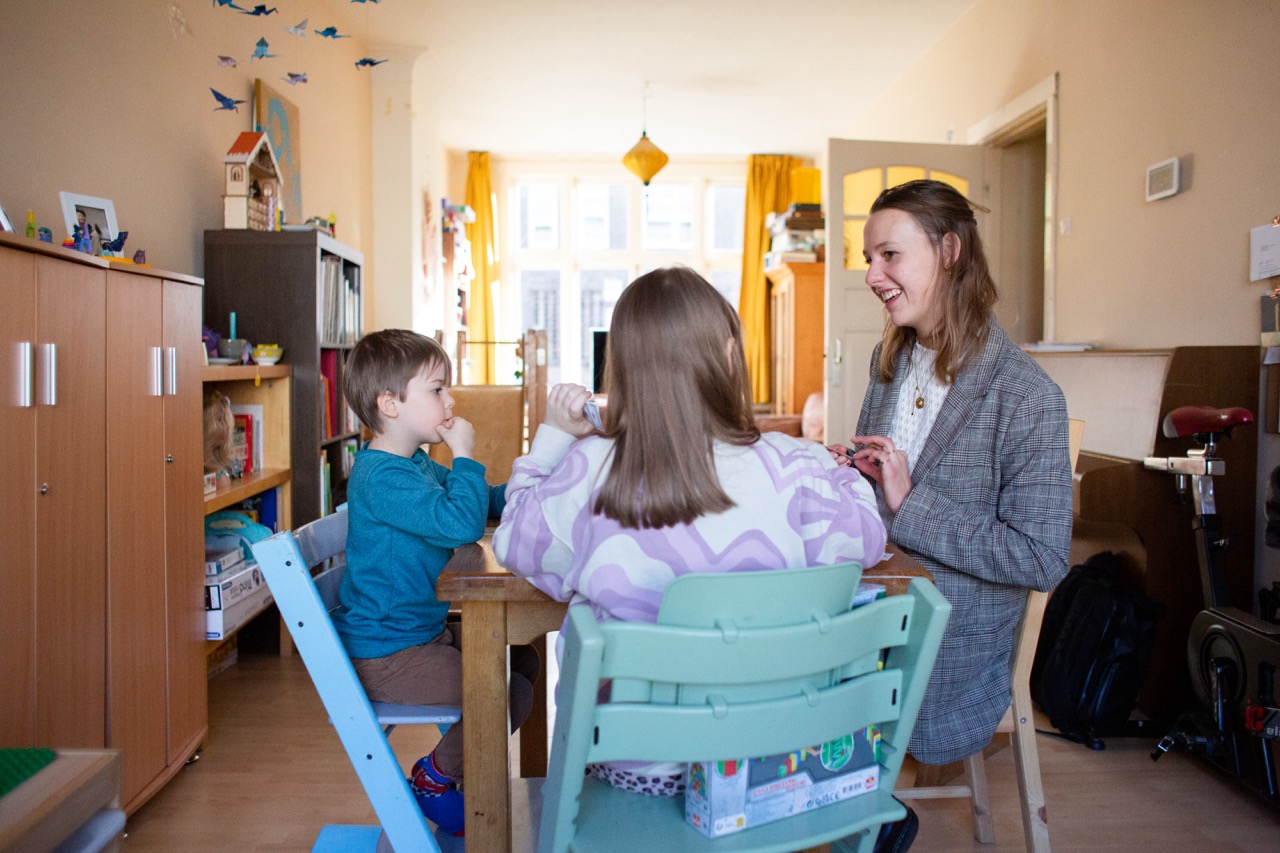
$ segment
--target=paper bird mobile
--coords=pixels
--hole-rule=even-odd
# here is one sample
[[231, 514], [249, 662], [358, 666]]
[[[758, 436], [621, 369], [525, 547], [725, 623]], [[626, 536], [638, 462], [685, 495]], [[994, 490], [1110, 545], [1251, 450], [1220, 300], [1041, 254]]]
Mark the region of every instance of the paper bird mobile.
[[339, 35], [335, 26], [329, 26], [321, 30], [315, 30], [315, 33], [323, 37], [334, 39], [351, 37], [348, 35]]
[[214, 5], [216, 6], [225, 7], [240, 11], [245, 11], [242, 7], [238, 6], [231, 0], [214, 0]]
[[381, 0], [351, 0], [351, 2], [356, 3], [364, 3], [368, 2], [379, 3]]
[[266, 16], [279, 11], [275, 6], [269, 9], [263, 4], [253, 6], [255, 7], [251, 10], [247, 10], [241, 9], [242, 13], [255, 16]]
[[128, 235], [129, 231], [121, 231], [114, 240], [107, 241], [103, 241], [101, 245], [103, 250], [115, 253], [121, 252]]
[[299, 37], [306, 37], [307, 33], [306, 31], [308, 19], [304, 19], [303, 21], [296, 25], [284, 28], [286, 32]]
[[273, 58], [279, 56], [268, 52], [269, 45], [264, 36], [257, 41], [255, 49], [250, 59], [254, 59]]
[[237, 62], [234, 57], [219, 55], [218, 58], [218, 65], [222, 67], [226, 67], [237, 68]]
[[291, 85], [295, 85], [299, 83], [308, 83], [308, 76], [307, 72], [298, 73], [290, 72], [286, 72], [287, 76], [280, 78]]
[[215, 97], [221, 105], [214, 110], [229, 110], [238, 112], [238, 104], [245, 103], [245, 100], [237, 100], [227, 96], [211, 88], [210, 90]]
[[368, 57], [364, 57], [354, 63], [356, 68], [367, 67], [372, 67], [387, 61], [386, 59], [379, 60]]

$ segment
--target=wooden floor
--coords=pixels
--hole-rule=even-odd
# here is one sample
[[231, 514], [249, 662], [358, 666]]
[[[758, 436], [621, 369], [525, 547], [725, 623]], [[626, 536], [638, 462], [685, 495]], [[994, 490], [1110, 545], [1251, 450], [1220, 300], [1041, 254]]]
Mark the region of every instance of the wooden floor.
[[[329, 724], [300, 659], [246, 654], [236, 666], [210, 681], [210, 734], [199, 761], [181, 771], [166, 788], [128, 820], [125, 853], [248, 853], [252, 851], [308, 851], [324, 823], [374, 823], [372, 812]], [[1153, 764], [1149, 757], [1152, 742], [1114, 740], [1100, 753], [1044, 735], [1039, 740], [1052, 844], [1056, 851], [1111, 851], [1169, 853], [1199, 851], [1280, 851], [1280, 817], [1207, 767], [1184, 755], [1172, 754]], [[1019, 851], [1023, 849], [1011, 749], [989, 759], [991, 784], [996, 807], [997, 844], [985, 847], [973, 840], [967, 807], [963, 801], [916, 801], [922, 828], [911, 853], [938, 851]], [[435, 729], [404, 727], [392, 733], [391, 742], [406, 768], [435, 745]]]

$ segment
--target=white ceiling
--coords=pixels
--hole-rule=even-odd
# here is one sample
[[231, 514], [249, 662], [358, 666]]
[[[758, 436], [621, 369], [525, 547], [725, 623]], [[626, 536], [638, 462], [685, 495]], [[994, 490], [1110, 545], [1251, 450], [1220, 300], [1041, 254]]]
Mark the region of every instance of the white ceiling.
[[450, 148], [488, 150], [504, 154], [621, 154], [636, 141], [643, 122], [645, 82], [649, 82], [647, 125], [650, 138], [672, 156], [783, 153], [815, 156], [916, 61], [976, 0], [525, 0], [329, 0], [331, 12], [377, 56], [379, 47], [416, 47], [425, 50], [428, 73], [440, 81], [438, 111], [443, 144]]

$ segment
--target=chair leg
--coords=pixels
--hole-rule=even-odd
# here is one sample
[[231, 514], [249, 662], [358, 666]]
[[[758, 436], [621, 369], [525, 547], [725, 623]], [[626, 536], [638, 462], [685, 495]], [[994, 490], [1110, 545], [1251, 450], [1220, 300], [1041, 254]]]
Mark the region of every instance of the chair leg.
[[1015, 730], [1013, 736], [1013, 741], [1023, 820], [1026, 848], [1033, 853], [1049, 853], [1050, 847], [1047, 823], [1047, 812], [1039, 762], [1035, 728], [1029, 695], [1019, 696], [1015, 693], [1014, 704]]
[[974, 834], [976, 839], [983, 844], [992, 844], [995, 840], [995, 836], [987, 777], [985, 767], [985, 756], [980, 750], [964, 760], [966, 770], [972, 794], [970, 802], [974, 823]]

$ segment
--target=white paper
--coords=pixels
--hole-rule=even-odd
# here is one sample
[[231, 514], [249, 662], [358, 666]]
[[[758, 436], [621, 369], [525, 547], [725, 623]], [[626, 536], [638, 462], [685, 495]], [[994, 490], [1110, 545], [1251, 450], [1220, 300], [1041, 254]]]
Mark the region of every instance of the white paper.
[[1257, 281], [1261, 279], [1280, 275], [1280, 227], [1272, 225], [1265, 225], [1251, 229], [1250, 252], [1250, 281]]

